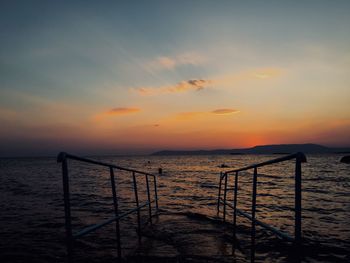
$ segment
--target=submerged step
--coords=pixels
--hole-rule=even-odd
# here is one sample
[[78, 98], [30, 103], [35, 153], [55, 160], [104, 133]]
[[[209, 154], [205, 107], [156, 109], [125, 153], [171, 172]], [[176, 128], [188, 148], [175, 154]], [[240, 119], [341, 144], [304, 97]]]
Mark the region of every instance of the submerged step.
[[232, 262], [233, 259], [237, 262], [246, 262], [246, 258], [243, 254], [236, 250], [233, 255], [232, 240], [232, 236], [227, 233], [231, 233], [225, 225], [216, 223], [208, 217], [199, 214], [187, 213], [181, 214], [168, 213], [161, 214], [154, 220], [153, 225], [149, 225], [142, 230], [142, 241], [136, 249], [127, 256], [127, 262]]

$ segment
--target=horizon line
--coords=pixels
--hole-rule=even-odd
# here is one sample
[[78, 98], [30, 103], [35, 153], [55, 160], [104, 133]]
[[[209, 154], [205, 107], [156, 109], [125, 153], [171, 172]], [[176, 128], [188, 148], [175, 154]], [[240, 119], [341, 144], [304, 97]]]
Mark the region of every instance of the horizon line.
[[[335, 146], [313, 143], [281, 143], [279, 144], [266, 144], [256, 145], [249, 147], [244, 147], [232, 148], [234, 147], [226, 148], [202, 148], [184, 149], [174, 148], [166, 149], [166, 146], [162, 149], [145, 150], [145, 153], [136, 153], [137, 149], [135, 152], [125, 153], [95, 153], [87, 154], [83, 154], [84, 151], [78, 150], [78, 155], [88, 157], [112, 157], [135, 156], [150, 156], [155, 153], [165, 151], [174, 151], [172, 152], [181, 151], [186, 152], [205, 151], [209, 151], [242, 150], [251, 149], [256, 147], [267, 146], [295, 145], [314, 145], [323, 147], [328, 148], [343, 149], [350, 148], [350, 145]], [[10, 156], [0, 155], [0, 159], [8, 159], [21, 158], [25, 159], [32, 158], [57, 158], [57, 156], [61, 151], [57, 151], [57, 154], [44, 154], [22, 155], [14, 155]], [[65, 152], [75, 152], [73, 151], [62, 151]], [[94, 151], [89, 151], [92, 152]]]

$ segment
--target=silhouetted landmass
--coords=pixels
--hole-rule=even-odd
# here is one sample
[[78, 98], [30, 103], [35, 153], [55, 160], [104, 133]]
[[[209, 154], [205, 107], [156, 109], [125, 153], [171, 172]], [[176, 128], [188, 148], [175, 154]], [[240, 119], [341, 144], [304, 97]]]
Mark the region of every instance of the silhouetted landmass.
[[221, 155], [230, 154], [234, 155], [245, 154], [286, 154], [298, 152], [309, 153], [350, 153], [350, 147], [338, 148], [328, 147], [320, 145], [314, 144], [281, 144], [279, 145], [268, 145], [256, 146], [251, 148], [233, 149], [227, 149], [205, 150], [169, 150], [159, 151], [152, 154], [156, 156], [165, 155]]

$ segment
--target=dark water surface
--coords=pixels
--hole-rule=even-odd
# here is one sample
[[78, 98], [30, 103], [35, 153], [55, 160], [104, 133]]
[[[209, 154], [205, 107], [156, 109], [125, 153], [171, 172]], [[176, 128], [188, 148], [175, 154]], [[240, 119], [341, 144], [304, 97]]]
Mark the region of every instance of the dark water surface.
[[[63, 262], [65, 253], [64, 238], [64, 218], [62, 194], [61, 169], [54, 158], [0, 159], [0, 262]], [[350, 262], [350, 166], [339, 162], [341, 155], [309, 155], [307, 164], [303, 164], [303, 235], [305, 239], [305, 262]], [[217, 185], [219, 172], [224, 169], [217, 167], [224, 162], [232, 169], [278, 157], [274, 155], [249, 155], [237, 156], [180, 156], [98, 157], [94, 158], [99, 160], [154, 173], [157, 173], [159, 167], [163, 168], [164, 174], [158, 178], [161, 209], [171, 212], [199, 213], [211, 216], [216, 216]], [[108, 169], [79, 163], [72, 161], [70, 165], [73, 228], [78, 230], [83, 227], [113, 216], [113, 206]], [[292, 234], [293, 228], [294, 180], [294, 162], [288, 162], [259, 169], [258, 176], [257, 218]], [[116, 256], [114, 224], [112, 224], [82, 239], [77, 245], [80, 256], [94, 262], [105, 262]], [[285, 262], [285, 256], [274, 251], [279, 242], [268, 232], [257, 227], [257, 261], [276, 262]], [[122, 211], [135, 206], [130, 173], [116, 172], [121, 207]], [[122, 221], [123, 253], [127, 253], [135, 246], [136, 234], [136, 219], [134, 214]], [[251, 173], [241, 173], [238, 207], [250, 211]], [[146, 202], [145, 180], [143, 176], [138, 178], [141, 202]], [[243, 227], [249, 228], [249, 221], [239, 217], [238, 223]], [[229, 180], [229, 187], [233, 186], [233, 180]], [[142, 213], [144, 218], [147, 214], [146, 208]], [[232, 193], [227, 199], [232, 200]]]

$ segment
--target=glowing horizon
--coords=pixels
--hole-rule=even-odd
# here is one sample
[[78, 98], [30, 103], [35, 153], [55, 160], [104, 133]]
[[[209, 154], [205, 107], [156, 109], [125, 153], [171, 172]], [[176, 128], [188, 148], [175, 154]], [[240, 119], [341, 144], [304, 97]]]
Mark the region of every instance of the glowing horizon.
[[214, 3], [204, 1], [199, 3], [153, 1], [135, 4], [104, 4], [77, 2], [42, 3], [34, 1], [29, 4], [14, 1], [3, 5], [0, 12], [2, 41], [0, 45], [0, 68], [2, 75], [0, 82], [0, 156], [13, 155], [40, 155], [65, 150], [90, 153], [135, 153], [166, 149], [196, 149], [241, 148], [264, 144], [315, 143], [330, 146], [350, 146], [350, 16], [350, 3], [343, 0], [332, 5], [325, 1], [295, 4], [272, 1], [249, 3]]

